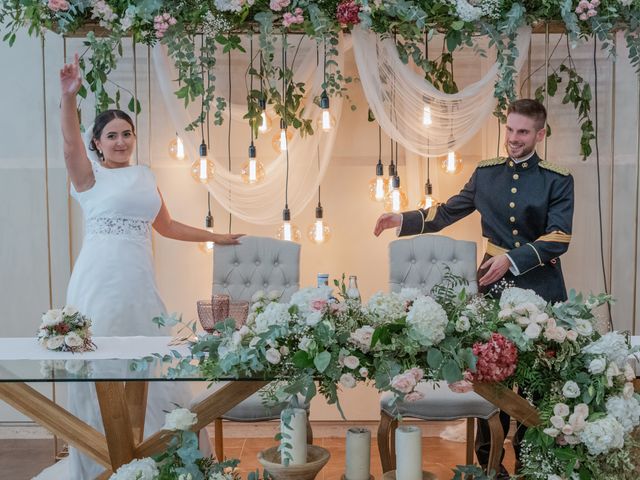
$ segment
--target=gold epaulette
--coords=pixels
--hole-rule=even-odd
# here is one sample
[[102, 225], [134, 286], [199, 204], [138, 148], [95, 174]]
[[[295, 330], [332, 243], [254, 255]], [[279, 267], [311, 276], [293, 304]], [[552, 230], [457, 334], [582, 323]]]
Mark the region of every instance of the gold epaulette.
[[499, 165], [503, 164], [507, 161], [505, 157], [495, 157], [497, 158], [488, 159], [481, 161], [477, 164], [477, 168]]
[[571, 172], [566, 168], [562, 167], [546, 161], [540, 161], [539, 164], [540, 167], [554, 172], [564, 176], [568, 176]]

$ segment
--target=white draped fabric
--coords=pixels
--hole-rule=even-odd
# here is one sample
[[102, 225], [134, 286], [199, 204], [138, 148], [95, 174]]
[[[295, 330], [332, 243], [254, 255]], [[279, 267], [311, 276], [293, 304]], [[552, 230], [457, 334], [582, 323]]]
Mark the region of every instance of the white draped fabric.
[[[382, 39], [378, 34], [355, 27], [352, 35], [354, 53], [363, 90], [370, 108], [384, 132], [406, 149], [419, 155], [434, 157], [446, 155], [448, 151], [458, 149], [466, 143], [483, 127], [495, 108], [497, 102], [493, 95], [494, 88], [499, 72], [497, 63], [478, 81], [467, 86], [454, 95], [439, 91], [410, 65], [403, 63], [391, 38]], [[530, 40], [531, 31], [529, 27], [520, 29], [517, 39], [517, 47], [520, 54], [515, 61], [515, 67], [518, 72], [526, 59], [525, 52]], [[430, 110], [431, 124], [427, 126], [423, 122], [426, 108]]]
[[[313, 53], [307, 44], [307, 51], [298, 53], [302, 60], [300, 66], [295, 68], [295, 82], [305, 82], [307, 88], [304, 111], [304, 116], [313, 120], [315, 134], [301, 138], [296, 132], [289, 145], [289, 187], [288, 202], [294, 215], [305, 208], [308, 203], [316, 198], [318, 186], [321, 182], [330, 161], [340, 119], [343, 101], [341, 97], [331, 98], [331, 110], [337, 125], [329, 133], [318, 132], [315, 127], [323, 111], [313, 103], [313, 99], [320, 94], [324, 67], [316, 65], [315, 43], [312, 44]], [[276, 159], [265, 166], [265, 179], [258, 184], [250, 185], [243, 182], [240, 175], [229, 171], [225, 163], [215, 158], [216, 175], [206, 186], [213, 196], [225, 209], [236, 217], [254, 224], [267, 225], [281, 222], [285, 199], [285, 180], [287, 161], [285, 154], [280, 154]], [[164, 50], [156, 46], [153, 57], [156, 76], [172, 121], [178, 132], [196, 117], [197, 104], [191, 114], [174, 94], [175, 87], [171, 80], [175, 77], [173, 68]], [[185, 148], [190, 158], [196, 158], [200, 139], [198, 134], [186, 135]], [[246, 104], [231, 104], [232, 121], [246, 124], [248, 120], [241, 118], [246, 112]], [[341, 70], [343, 67], [345, 49], [349, 49], [349, 44], [343, 40], [338, 48], [340, 54], [336, 60]], [[278, 125], [274, 125], [273, 132], [277, 132]]]

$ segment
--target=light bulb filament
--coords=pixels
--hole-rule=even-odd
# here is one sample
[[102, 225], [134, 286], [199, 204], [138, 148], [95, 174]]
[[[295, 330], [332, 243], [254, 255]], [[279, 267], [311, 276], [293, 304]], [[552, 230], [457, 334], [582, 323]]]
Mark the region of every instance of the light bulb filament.
[[253, 157], [249, 162], [249, 182], [254, 184], [257, 180], [257, 166], [256, 161]]
[[446, 168], [447, 172], [455, 172], [456, 168], [456, 163], [455, 152], [451, 150], [450, 152], [449, 150], [447, 157]]
[[400, 212], [400, 191], [396, 188], [394, 188], [391, 193], [392, 199], [392, 210], [395, 214], [396, 213]]
[[207, 158], [205, 157], [201, 157], [200, 160], [199, 177], [201, 181], [207, 181], [208, 179]]
[[323, 221], [321, 220], [316, 220], [315, 224], [314, 237], [314, 238], [316, 242], [323, 242], [324, 240], [324, 228]]
[[283, 227], [283, 236], [284, 240], [291, 241], [292, 239], [292, 228], [290, 222], [285, 221]]
[[376, 201], [382, 201], [384, 198], [385, 193], [384, 190], [384, 182], [383, 177], [379, 176], [376, 178], [375, 197]]
[[330, 113], [328, 109], [323, 109], [322, 114], [322, 128], [325, 132], [330, 131], [332, 127]]
[[287, 139], [286, 130], [282, 128], [280, 135], [280, 148], [281, 152], [283, 152], [287, 151]]

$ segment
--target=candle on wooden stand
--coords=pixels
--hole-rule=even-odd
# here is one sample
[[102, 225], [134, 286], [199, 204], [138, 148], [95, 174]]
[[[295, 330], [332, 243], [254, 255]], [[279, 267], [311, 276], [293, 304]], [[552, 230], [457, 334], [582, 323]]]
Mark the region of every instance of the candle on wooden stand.
[[370, 430], [363, 428], [351, 428], [347, 430], [346, 441], [346, 465], [345, 476], [346, 480], [369, 480], [370, 476], [370, 466], [371, 434]]
[[395, 443], [396, 461], [396, 480], [422, 480], [422, 434], [421, 429], [415, 426], [402, 426], [396, 429]]
[[281, 415], [281, 421], [282, 447], [281, 452], [282, 464], [288, 457], [290, 465], [301, 465], [307, 463], [307, 453], [306, 410], [299, 408], [285, 409]]

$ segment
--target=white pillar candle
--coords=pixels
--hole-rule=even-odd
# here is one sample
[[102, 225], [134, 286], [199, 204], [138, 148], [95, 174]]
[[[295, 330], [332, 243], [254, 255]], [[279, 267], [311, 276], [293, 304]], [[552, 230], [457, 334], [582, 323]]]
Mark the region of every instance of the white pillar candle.
[[[284, 410], [281, 415], [281, 432], [282, 436], [281, 443], [282, 445], [281, 452], [282, 464], [288, 457], [290, 465], [301, 465], [307, 463], [307, 443], [306, 420], [306, 413], [305, 409], [296, 408]], [[284, 420], [288, 417], [288, 421]]]
[[422, 434], [421, 429], [415, 426], [402, 426], [396, 429], [395, 437], [396, 441], [395, 445], [396, 459], [396, 480], [422, 480]]
[[347, 430], [346, 441], [346, 467], [345, 474], [346, 480], [369, 480], [370, 476], [371, 431], [365, 428], [351, 428]]

